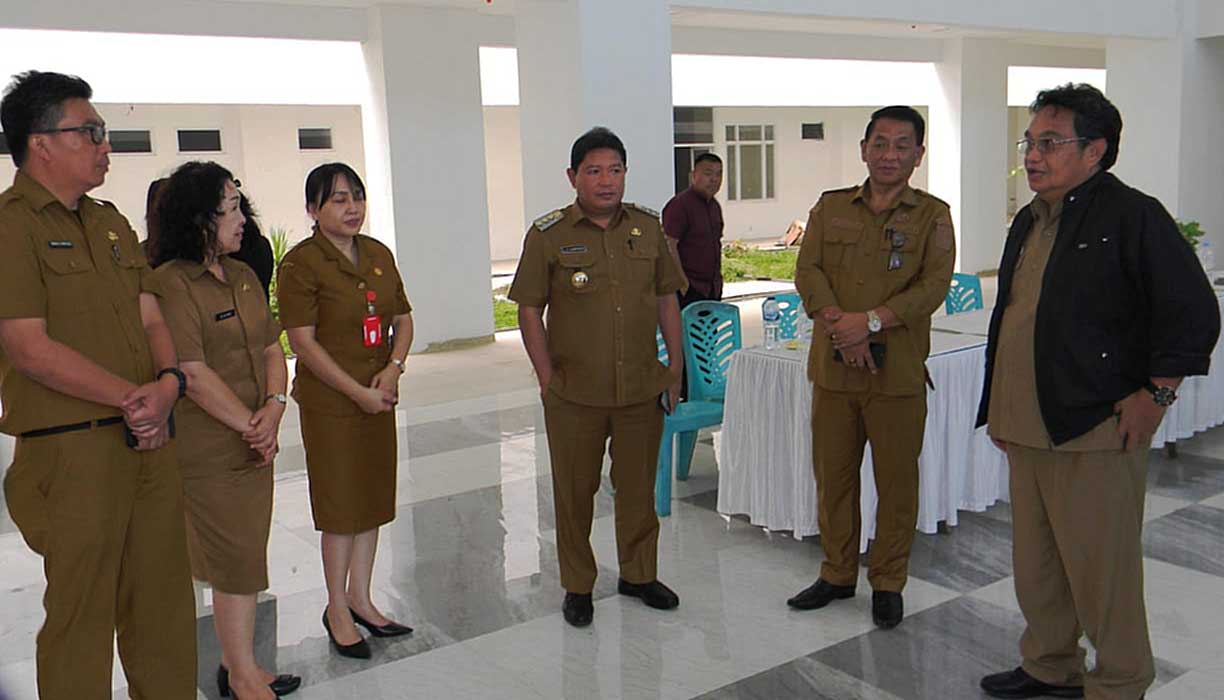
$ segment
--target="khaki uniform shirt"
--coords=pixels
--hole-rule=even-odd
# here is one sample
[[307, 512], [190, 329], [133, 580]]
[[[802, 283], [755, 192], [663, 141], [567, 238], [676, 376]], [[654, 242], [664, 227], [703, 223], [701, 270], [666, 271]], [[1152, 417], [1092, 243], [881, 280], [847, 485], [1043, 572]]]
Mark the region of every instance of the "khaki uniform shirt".
[[[131, 226], [112, 204], [83, 196], [76, 211], [67, 209], [44, 187], [19, 170], [12, 186], [0, 195], [0, 319], [45, 318], [48, 337], [86, 357], [105, 370], [138, 385], [154, 380], [155, 370], [140, 312], [139, 295], [149, 290], [150, 270]], [[0, 431], [11, 434], [120, 415], [121, 410], [59, 393], [16, 371], [8, 357], [0, 357], [0, 396], [4, 409]]]
[[[227, 281], [219, 280], [202, 264], [177, 259], [161, 265], [153, 274], [154, 285], [163, 315], [171, 332], [180, 362], [202, 362], [215, 372], [249, 410], [258, 410], [267, 398], [267, 381], [264, 354], [267, 347], [279, 344], [280, 326], [272, 316], [257, 275], [244, 263], [222, 255], [221, 262]], [[208, 414], [189, 398], [183, 398], [176, 407], [180, 439], [187, 442], [193, 450], [206, 452], [219, 446], [218, 441], [230, 442], [236, 433]]]
[[[887, 345], [883, 366], [877, 375], [834, 361], [831, 339], [823, 333], [815, 332], [809, 354], [808, 376], [820, 388], [837, 391], [868, 391], [897, 397], [924, 393], [925, 363], [930, 347], [930, 316], [945, 299], [955, 261], [955, 241], [948, 204], [929, 194], [907, 187], [894, 207], [876, 215], [867, 207], [868, 182], [860, 186], [825, 192], [811, 211], [797, 263], [795, 284], [810, 317], [829, 305], [847, 312], [864, 312], [883, 305], [895, 313], [902, 325], [872, 335], [871, 342]], [[898, 242], [900, 268], [888, 270], [894, 242]]]
[[[281, 323], [286, 329], [308, 326], [315, 326], [317, 341], [338, 365], [363, 386], [368, 386], [374, 375], [386, 367], [390, 359], [392, 340], [389, 335], [390, 326], [396, 316], [409, 313], [411, 308], [391, 251], [375, 239], [362, 235], [357, 236], [358, 255], [356, 266], [321, 233], [317, 232], [289, 251], [280, 265], [277, 290]], [[292, 395], [304, 408], [333, 415], [354, 415], [362, 413], [357, 404], [319, 379], [302, 363], [297, 364]], [[381, 319], [382, 343], [367, 348], [362, 340], [363, 319], [367, 316], [367, 291], [375, 292], [375, 312]]]
[[547, 308], [548, 347], [553, 367], [550, 389], [568, 401], [589, 406], [610, 407], [630, 405], [652, 399], [671, 383], [669, 371], [657, 358], [658, 297], [676, 293], [682, 283], [656, 213], [625, 202], [605, 230], [588, 220], [576, 203], [541, 218], [529, 229], [509, 298], [522, 305]]
[[1062, 199], [1051, 205], [1036, 197], [1031, 204], [1034, 220], [1018, 256], [1009, 299], [1000, 323], [989, 408], [988, 434], [995, 439], [1034, 448], [1073, 451], [1123, 449], [1122, 439], [1117, 432], [1117, 419], [1108, 419], [1085, 434], [1056, 447], [1050, 438], [1041, 415], [1037, 394], [1034, 336], [1037, 312], [1044, 274], [1057, 237], [1063, 206]]

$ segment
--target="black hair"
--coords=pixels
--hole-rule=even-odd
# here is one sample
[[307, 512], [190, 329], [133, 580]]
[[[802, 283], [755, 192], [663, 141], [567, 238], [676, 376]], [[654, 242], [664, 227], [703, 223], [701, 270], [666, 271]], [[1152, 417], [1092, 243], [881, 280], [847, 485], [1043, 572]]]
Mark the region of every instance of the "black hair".
[[598, 126], [586, 132], [574, 142], [571, 151], [571, 169], [577, 171], [587, 155], [592, 151], [600, 149], [611, 149], [619, 154], [623, 165], [627, 165], [627, 154], [624, 144], [618, 136], [606, 127]]
[[173, 172], [157, 194], [156, 219], [158, 226], [158, 236], [149, 253], [155, 266], [178, 259], [202, 263], [215, 252], [217, 241], [215, 216], [223, 201], [226, 182], [235, 181], [233, 174], [228, 169], [214, 162], [191, 161], [181, 166]]
[[333, 195], [335, 188], [335, 180], [337, 176], [344, 176], [352, 189], [354, 197], [364, 200], [366, 194], [364, 184], [359, 176], [351, 167], [344, 163], [335, 162], [321, 165], [315, 168], [308, 174], [305, 184], [305, 196], [306, 204], [320, 207]]
[[[1084, 83], [1069, 83], [1050, 89], [1040, 91], [1029, 108], [1031, 114], [1035, 114], [1048, 106], [1073, 111], [1076, 136], [1091, 140], [1104, 139], [1108, 145], [1100, 163], [1101, 170], [1108, 170], [1117, 160], [1123, 123], [1119, 110], [1105, 96], [1099, 89]], [[1087, 144], [1080, 143], [1081, 150]]]
[[910, 106], [900, 105], [892, 105], [874, 111], [865, 130], [864, 141], [870, 140], [876, 122], [881, 119], [909, 122], [913, 125], [915, 131], [916, 145], [923, 146], [925, 134], [925, 120], [919, 112]]
[[31, 70], [14, 76], [0, 103], [0, 127], [7, 141], [12, 159], [19, 169], [27, 157], [29, 135], [35, 132], [56, 128], [63, 115], [63, 103], [70, 99], [90, 99], [93, 93], [90, 85], [79, 77], [57, 73]]
[[145, 246], [146, 254], [151, 256], [157, 246], [160, 233], [157, 216], [157, 208], [163, 189], [169, 178], [162, 177], [151, 181], [146, 192], [146, 230], [147, 234]]
[[273, 269], [275, 265], [270, 242], [263, 236], [257, 218], [257, 213], [246, 193], [240, 192], [240, 209], [245, 219], [242, 238], [239, 250], [230, 254], [231, 258], [245, 263], [253, 269], [261, 284], [267, 298], [269, 293]]
[[697, 156], [694, 161], [694, 169], [700, 164], [704, 162], [712, 162], [721, 165], [723, 164], [722, 159], [716, 154], [712, 152], [706, 152]]

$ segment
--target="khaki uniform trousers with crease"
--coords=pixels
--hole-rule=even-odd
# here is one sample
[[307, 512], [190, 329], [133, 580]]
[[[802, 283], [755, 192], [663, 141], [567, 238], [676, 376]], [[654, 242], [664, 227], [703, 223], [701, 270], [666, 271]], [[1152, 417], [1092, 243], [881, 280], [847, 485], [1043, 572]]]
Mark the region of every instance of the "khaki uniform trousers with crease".
[[917, 521], [919, 476], [918, 458], [922, 448], [927, 407], [925, 393], [912, 396], [888, 396], [870, 392], [839, 392], [814, 387], [811, 413], [813, 457], [818, 503], [818, 523], [824, 556], [820, 577], [834, 585], [856, 585], [858, 578], [861, 524], [860, 475], [865, 445], [870, 440], [878, 498], [875, 535], [868, 557], [868, 580], [874, 590], [902, 592], [908, 577], [908, 563]]
[[5, 477], [5, 494], [10, 512], [28, 545], [43, 557], [47, 587], [44, 599], [46, 619], [37, 637], [37, 677], [40, 700], [107, 700], [111, 699], [114, 635], [133, 700], [196, 700], [196, 617], [186, 546], [181, 484], [172, 446], [149, 452], [138, 452], [125, 446], [122, 424], [58, 435], [17, 439], [14, 461]]
[[611, 477], [614, 490], [615, 524], [620, 577], [631, 583], [647, 583], [657, 579], [657, 545], [659, 525], [654, 502], [657, 461], [663, 426], [663, 413], [656, 400], [622, 407], [594, 407], [570, 402], [549, 391], [544, 396], [544, 412], [550, 454], [557, 528], [558, 554], [562, 586], [567, 592], [585, 594], [592, 592], [597, 574], [597, 567], [590, 540], [595, 495], [600, 487], [604, 452], [610, 437]]
[[[1138, 700], [1155, 678], [1144, 598], [1141, 532], [1146, 489], [1148, 450], [1072, 452], [1036, 449], [1008, 443], [1016, 596], [1027, 625], [1020, 644], [1024, 670], [1035, 678], [1056, 685], [1084, 685], [1088, 700]], [[1098, 653], [1095, 669], [1085, 674], [1081, 634], [1086, 634]]]

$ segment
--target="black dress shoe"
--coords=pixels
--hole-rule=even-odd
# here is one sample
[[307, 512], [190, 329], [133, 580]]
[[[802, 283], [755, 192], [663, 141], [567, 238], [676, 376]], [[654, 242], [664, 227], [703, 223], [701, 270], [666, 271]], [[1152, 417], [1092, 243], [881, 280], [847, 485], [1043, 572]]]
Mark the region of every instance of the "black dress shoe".
[[323, 625], [327, 632], [331, 643], [340, 655], [345, 657], [359, 659], [367, 659], [371, 658], [371, 650], [368, 643], [365, 639], [361, 639], [357, 642], [349, 645], [343, 645], [338, 642], [333, 634], [328, 620], [326, 607], [322, 617]]
[[1045, 683], [1031, 676], [1020, 667], [1013, 670], [989, 675], [982, 678], [979, 685], [988, 695], [998, 698], [1018, 699], [1048, 696], [1060, 698], [1082, 698], [1084, 694], [1083, 686], [1056, 686]]
[[[302, 679], [298, 676], [286, 674], [280, 674], [269, 685], [270, 689], [279, 697], [293, 693], [300, 687]], [[216, 678], [219, 697], [226, 698], [230, 697], [232, 692], [229, 682], [229, 670], [222, 665], [218, 669]]]
[[842, 586], [832, 584], [822, 579], [818, 578], [813, 584], [788, 600], [787, 605], [793, 608], [801, 610], [809, 610], [823, 608], [835, 599], [848, 599], [855, 595], [855, 586]]
[[666, 586], [657, 580], [641, 584], [633, 584], [619, 578], [618, 583], [618, 594], [640, 598], [649, 607], [662, 610], [670, 610], [679, 606], [679, 596]]
[[872, 618], [876, 626], [882, 629], [890, 629], [896, 627], [903, 619], [903, 599], [901, 593], [889, 591], [873, 591], [872, 598]]
[[562, 609], [564, 618], [570, 625], [581, 628], [590, 625], [593, 619], [593, 603], [591, 594], [580, 594], [567, 592], [565, 596]]
[[350, 608], [350, 613], [355, 623], [364, 627], [374, 636], [381, 638], [394, 637], [408, 635], [413, 632], [413, 628], [393, 622], [380, 626], [374, 624], [366, 620]]

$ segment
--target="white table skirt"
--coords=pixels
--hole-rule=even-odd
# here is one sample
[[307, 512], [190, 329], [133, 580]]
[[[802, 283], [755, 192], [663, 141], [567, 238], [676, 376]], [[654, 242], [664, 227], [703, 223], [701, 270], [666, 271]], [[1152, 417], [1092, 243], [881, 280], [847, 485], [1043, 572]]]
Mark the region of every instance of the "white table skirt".
[[[816, 489], [812, 469], [810, 429], [811, 386], [805, 375], [806, 357], [804, 352], [753, 348], [735, 353], [729, 366], [724, 421], [718, 441], [719, 473], [718, 511], [725, 514], [746, 514], [752, 523], [771, 530], [790, 531], [796, 538], [818, 534]], [[940, 520], [955, 526], [958, 510], [981, 511], [1007, 496], [1007, 469], [1004, 455], [992, 445], [984, 431], [973, 430], [984, 371], [984, 341], [979, 337], [933, 333], [933, 353], [927, 365], [937, 389], [928, 393], [928, 416], [920, 465], [919, 531], [934, 533]], [[877, 501], [870, 448], [862, 464], [863, 546], [874, 533], [874, 517]]]

